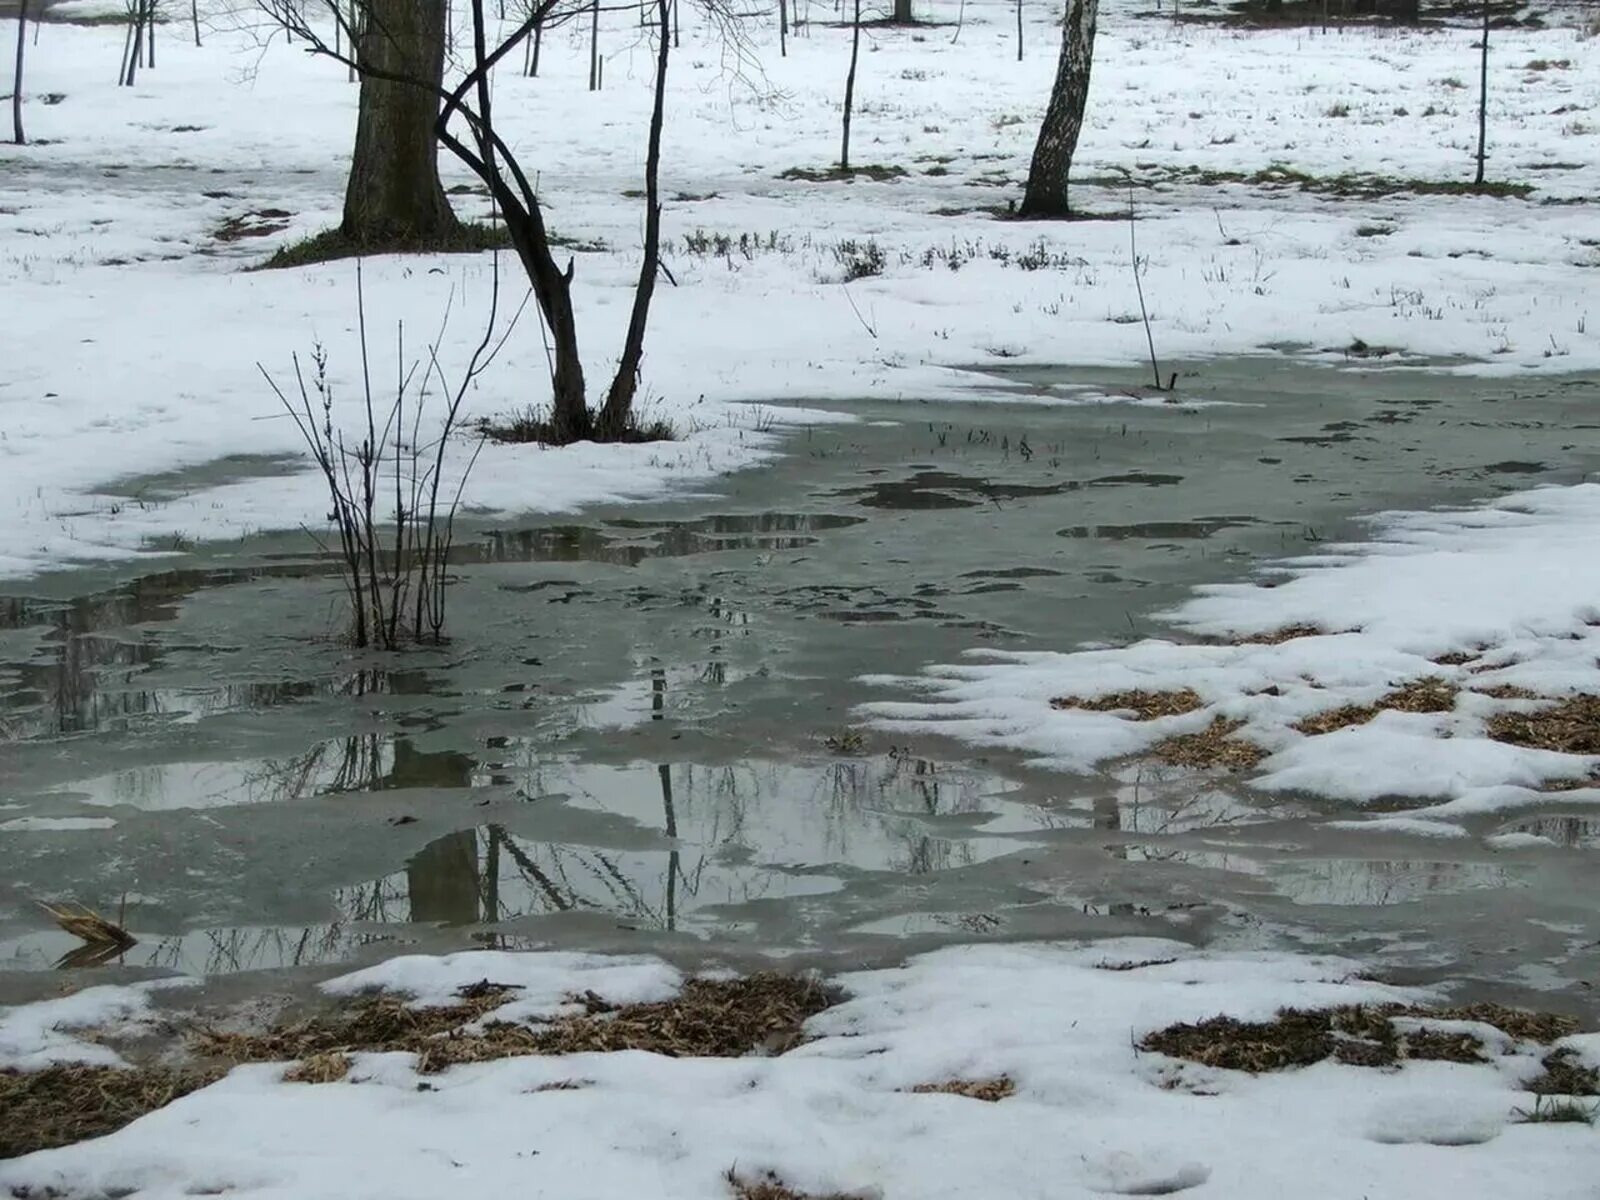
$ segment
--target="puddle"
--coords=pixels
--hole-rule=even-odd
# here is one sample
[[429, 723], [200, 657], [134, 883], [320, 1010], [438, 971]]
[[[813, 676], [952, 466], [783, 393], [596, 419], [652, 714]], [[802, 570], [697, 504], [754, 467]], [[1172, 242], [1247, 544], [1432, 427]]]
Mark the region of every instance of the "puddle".
[[[1224, 933], [1505, 982], [1536, 974], [1560, 989], [1599, 969], [1600, 926], [1582, 897], [1600, 823], [1579, 813], [1529, 816], [1499, 825], [1565, 846], [1498, 853], [1476, 834], [1450, 844], [1330, 829], [1331, 806], [1148, 770], [1075, 777], [1041, 774], [1010, 754], [852, 734], [863, 674], [905, 675], [984, 646], [1039, 651], [1161, 633], [1148, 616], [1206, 584], [1246, 576], [1255, 562], [1358, 534], [1357, 514], [1457, 502], [1600, 468], [1600, 457], [1572, 440], [1600, 393], [1584, 381], [1493, 381], [1246, 364], [1207, 364], [1184, 388], [1215, 406], [951, 405], [919, 425], [899, 402], [861, 401], [856, 425], [812, 429], [787, 459], [723, 481], [720, 498], [688, 497], [509, 527], [463, 515], [450, 600], [452, 642], [399, 655], [354, 655], [339, 642], [339, 584], [299, 534], [188, 552], [139, 577], [140, 564], [39, 581], [36, 594], [0, 601], [0, 980], [49, 967], [70, 947], [33, 905], [38, 898], [126, 909], [141, 944], [103, 971], [311, 969], [412, 949], [534, 945], [700, 952], [718, 961], [784, 952], [835, 968], [881, 957], [886, 938], [924, 946], [979, 937], [1083, 937], [1178, 930], [1195, 940]], [[129, 503], [194, 486], [175, 472], [118, 482]], [[1072, 373], [1017, 369], [1005, 387], [1073, 385]], [[245, 456], [207, 469], [272, 472], [279, 463]], [[1089, 382], [1114, 395], [1116, 372]]]

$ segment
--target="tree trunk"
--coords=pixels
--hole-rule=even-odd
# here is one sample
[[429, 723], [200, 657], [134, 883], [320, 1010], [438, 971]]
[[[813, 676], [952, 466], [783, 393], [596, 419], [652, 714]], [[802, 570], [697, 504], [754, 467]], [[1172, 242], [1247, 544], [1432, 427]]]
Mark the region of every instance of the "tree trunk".
[[859, 50], [861, 27], [861, 0], [854, 0], [854, 10], [851, 58], [846, 83], [843, 106], [840, 172], [849, 172], [849, 154], [850, 128], [853, 104], [853, 98]]
[[912, 24], [915, 20], [912, 10], [912, 0], [894, 0], [892, 14], [892, 22], [896, 24]]
[[1398, 0], [1395, 9], [1395, 18], [1398, 23], [1410, 25], [1416, 25], [1420, 23], [1420, 0]]
[[22, 97], [25, 37], [28, 6], [28, 0], [20, 0], [17, 21], [17, 38], [12, 102], [14, 134], [13, 140], [15, 144], [20, 146], [26, 143], [22, 117]]
[[1485, 174], [1487, 134], [1487, 103], [1488, 71], [1491, 12], [1489, 0], [1483, 0], [1483, 14], [1480, 71], [1480, 91], [1478, 121], [1478, 138], [1475, 186], [1481, 188], [1485, 181]]
[[[440, 110], [437, 95], [422, 87], [362, 74], [357, 131], [340, 232], [354, 243], [373, 245], [397, 242], [438, 241], [459, 229], [438, 177], [435, 124]], [[443, 77], [446, 0], [363, 0], [364, 18], [355, 57], [374, 71], [427, 81], [437, 88]]]
[[621, 438], [630, 423], [633, 399], [636, 393], [651, 300], [660, 265], [660, 229], [659, 170], [664, 113], [664, 99], [670, 48], [668, 24], [672, 0], [656, 0], [660, 22], [653, 104], [646, 155], [646, 204], [643, 259], [623, 351], [598, 423], [598, 434], [604, 441]]
[[1066, 216], [1069, 212], [1068, 177], [1082, 125], [1090, 81], [1098, 0], [1068, 0], [1057, 74], [1031, 162], [1021, 213], [1025, 216]]

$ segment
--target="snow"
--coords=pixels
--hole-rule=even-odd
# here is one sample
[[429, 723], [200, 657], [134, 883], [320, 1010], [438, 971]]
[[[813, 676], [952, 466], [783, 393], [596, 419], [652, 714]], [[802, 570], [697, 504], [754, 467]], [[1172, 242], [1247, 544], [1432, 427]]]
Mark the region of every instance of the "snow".
[[52, 818], [42, 817], [23, 817], [0, 822], [0, 833], [46, 832], [103, 829], [114, 827], [117, 823], [114, 819], [85, 817]]
[[[1465, 817], [1540, 804], [1542, 782], [1586, 779], [1600, 759], [1512, 745], [1488, 738], [1484, 721], [1498, 711], [1534, 710], [1546, 701], [1492, 698], [1483, 690], [1509, 684], [1552, 698], [1600, 689], [1600, 567], [1587, 549], [1600, 534], [1600, 484], [1532, 489], [1464, 510], [1381, 514], [1373, 520], [1373, 539], [1274, 564], [1258, 579], [1208, 587], [1161, 618], [1199, 642], [1154, 638], [1123, 647], [1060, 652], [974, 652], [963, 663], [934, 666], [911, 678], [869, 678], [868, 683], [918, 691], [922, 700], [881, 700], [863, 706], [876, 725], [897, 732], [934, 733], [1023, 751], [1041, 765], [1072, 771], [1143, 752], [1169, 735], [1199, 731], [1218, 717], [1243, 723], [1237, 734], [1271, 751], [1250, 783], [1261, 790], [1310, 792], [1358, 807], [1401, 797], [1414, 811], [1364, 822], [1371, 829], [1448, 836]], [[1369, 704], [1402, 683], [1437, 677], [1463, 688], [1450, 713], [1383, 711], [1367, 722], [1316, 736], [1292, 728], [1308, 716], [1350, 704]], [[1113, 713], [1050, 706], [1055, 697], [1091, 698], [1132, 689], [1159, 691], [1192, 687], [1205, 704], [1198, 712], [1141, 722]], [[1311, 626], [1328, 632], [1268, 644], [1224, 640], [1294, 627]], [[1583, 806], [1600, 800], [1600, 788], [1564, 790], [1562, 802]], [[1434, 661], [1455, 651], [1472, 656], [1462, 665]]]
[[[1490, 177], [1535, 184], [1531, 200], [1429, 195], [1332, 198], [1253, 178], [1267, 169], [1465, 181], [1473, 168], [1475, 30], [1353, 28], [1246, 32], [1137, 16], [1131, 3], [1106, 5], [1077, 173], [1082, 204], [1113, 219], [1041, 224], [996, 223], [983, 208], [1015, 199], [1055, 67], [1055, 7], [1028, 7], [1025, 62], [1015, 62], [1010, 4], [978, 0], [961, 8], [962, 29], [870, 30], [857, 83], [856, 159], [905, 168], [899, 180], [814, 183], [779, 176], [833, 161], [847, 38], [820, 9], [779, 58], [772, 20], [745, 21], [736, 46], [689, 13], [669, 75], [665, 227], [676, 286], [660, 288], [647, 349], [644, 388], [684, 436], [667, 447], [494, 448], [478, 465], [466, 502], [509, 518], [704, 487], [777, 451], [779, 425], [864, 397], [1019, 399], [1059, 403], [1157, 403], [1067, 387], [1022, 392], [955, 368], [993, 362], [1139, 364], [1147, 351], [1129, 267], [1122, 170], [1134, 175], [1143, 283], [1159, 353], [1171, 362], [1295, 345], [1332, 364], [1356, 341], [1482, 373], [1590, 370], [1600, 361], [1600, 325], [1589, 326], [1595, 252], [1583, 199], [1600, 190], [1599, 133], [1583, 113], [1600, 98], [1600, 43], [1569, 27], [1494, 33]], [[279, 376], [320, 337], [343, 398], [355, 399], [354, 274], [349, 263], [278, 272], [240, 272], [275, 246], [336, 222], [357, 97], [342, 69], [265, 36], [254, 8], [207, 5], [202, 48], [168, 25], [157, 65], [126, 90], [112, 84], [123, 28], [47, 25], [28, 53], [25, 116], [34, 145], [0, 150], [0, 306], [7, 314], [7, 365], [0, 392], [0, 577], [321, 523], [325, 502], [311, 474], [271, 472], [140, 492], [141, 476], [212, 465], [240, 452], [304, 462], [296, 435], [257, 373], [257, 361]], [[576, 26], [545, 39], [540, 79], [507, 73], [497, 81], [504, 130], [537, 169], [558, 232], [596, 249], [575, 250], [580, 328], [592, 386], [602, 387], [621, 337], [640, 239], [640, 160], [651, 60], [630, 11], [604, 21], [605, 90], [586, 91], [587, 48]], [[488, 303], [488, 258], [470, 256], [368, 260], [365, 286], [375, 356], [385, 364], [397, 320], [417, 350], [456, 297], [442, 360], [459, 371]], [[530, 319], [468, 401], [472, 415], [504, 413], [544, 399], [544, 351]], [[222, 222], [271, 207], [288, 213], [281, 231], [224, 242]], [[883, 274], [842, 283], [849, 241], [883, 250]], [[685, 244], [695, 233], [732, 239], [725, 254]], [[9, 61], [13, 26], [0, 30], [0, 61]], [[482, 216], [481, 200], [460, 196], [463, 214]], [[468, 180], [447, 161], [447, 185]]]
[[187, 985], [188, 980], [168, 979], [128, 986], [108, 985], [87, 988], [63, 997], [0, 1009], [0, 1067], [30, 1071], [61, 1063], [121, 1066], [124, 1060], [107, 1046], [72, 1036], [70, 1030], [125, 1028], [136, 1025], [151, 1014], [150, 995], [153, 990]]
[[[1436, 1000], [1434, 994], [1358, 979], [1358, 963], [1330, 957], [1197, 950], [1158, 939], [1098, 943], [951, 947], [891, 969], [851, 973], [837, 980], [849, 999], [811, 1020], [808, 1041], [780, 1058], [670, 1059], [637, 1052], [523, 1058], [463, 1066], [420, 1080], [407, 1054], [360, 1055], [348, 1080], [323, 1086], [283, 1083], [280, 1065], [247, 1066], [106, 1138], [1, 1164], [0, 1186], [88, 1195], [134, 1193], [154, 1199], [206, 1191], [258, 1197], [432, 1197], [453, 1193], [711, 1198], [727, 1195], [726, 1173], [757, 1179], [766, 1171], [807, 1192], [930, 1199], [983, 1196], [1071, 1198], [1189, 1191], [1241, 1199], [1404, 1195], [1417, 1198], [1586, 1197], [1600, 1153], [1590, 1128], [1518, 1123], [1542, 1052], [1473, 1023], [1447, 1023], [1485, 1038], [1494, 1059], [1484, 1066], [1421, 1061], [1383, 1072], [1331, 1064], [1260, 1076], [1200, 1067], [1134, 1049], [1144, 1032], [1225, 1012], [1247, 1020], [1269, 1018], [1279, 1007]], [[482, 978], [526, 983], [517, 1019], [560, 995], [595, 988], [609, 1000], [660, 997], [677, 977], [664, 963], [568, 954], [461, 954], [438, 960], [407, 959], [333, 983], [341, 994], [379, 984], [417, 988], [421, 1001]], [[994, 1105], [951, 1095], [911, 1093], [916, 1085], [1007, 1075], [1017, 1094]]]

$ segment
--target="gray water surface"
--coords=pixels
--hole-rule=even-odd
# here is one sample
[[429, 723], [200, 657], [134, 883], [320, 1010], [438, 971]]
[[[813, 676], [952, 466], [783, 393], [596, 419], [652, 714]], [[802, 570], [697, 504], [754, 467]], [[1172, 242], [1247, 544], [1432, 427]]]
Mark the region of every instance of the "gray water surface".
[[[0, 1000], [39, 993], [71, 945], [34, 902], [72, 900], [120, 915], [140, 943], [97, 975], [187, 972], [254, 980], [306, 979], [391, 953], [491, 945], [653, 950], [691, 963], [783, 961], [836, 967], [885, 961], [950, 940], [1149, 934], [1348, 952], [1402, 978], [1461, 978], [1500, 997], [1592, 1012], [1600, 946], [1600, 901], [1591, 885], [1600, 821], [1552, 803], [1509, 824], [1551, 835], [1562, 848], [1492, 852], [1493, 818], [1452, 842], [1326, 828], [1341, 810], [1314, 797], [1257, 796], [1238, 783], [1124, 765], [1084, 777], [1032, 771], [1008, 754], [851, 731], [863, 674], [908, 674], [977, 646], [1051, 650], [1160, 632], [1150, 615], [1204, 582], [1246, 577], [1259, 562], [1360, 533], [1351, 518], [1385, 508], [1464, 502], [1543, 482], [1576, 480], [1594, 467], [1595, 379], [1472, 380], [1411, 371], [1351, 371], [1248, 359], [1185, 371], [1177, 404], [1050, 407], [1040, 402], [1085, 383], [1110, 396], [1141, 381], [1136, 373], [1036, 371], [975, 378], [973, 403], [860, 402], [856, 424], [795, 431], [777, 464], [722, 480], [720, 496], [596, 510], [558, 523], [466, 523], [445, 647], [361, 655], [340, 644], [339, 584], [298, 534], [199, 550], [158, 571], [62, 573], [0, 602]], [[210, 465], [144, 482], [173, 496], [231, 467]]]

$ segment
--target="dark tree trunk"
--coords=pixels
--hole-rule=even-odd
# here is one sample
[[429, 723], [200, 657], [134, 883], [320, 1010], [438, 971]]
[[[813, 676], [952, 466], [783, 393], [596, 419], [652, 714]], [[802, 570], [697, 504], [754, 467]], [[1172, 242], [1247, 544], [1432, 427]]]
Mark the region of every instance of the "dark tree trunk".
[[17, 22], [17, 37], [12, 102], [14, 134], [13, 140], [16, 145], [24, 145], [26, 141], [22, 116], [22, 97], [25, 37], [28, 6], [28, 0], [21, 0], [18, 11]]
[[362, 26], [355, 57], [363, 66], [398, 78], [394, 81], [372, 73], [362, 75], [356, 140], [345, 200], [341, 233], [360, 245], [443, 240], [459, 227], [439, 180], [435, 126], [440, 108], [437, 93], [399, 80], [420, 79], [437, 88], [443, 77], [446, 0], [364, 0]]
[[1420, 0], [1397, 0], [1395, 8], [1395, 20], [1400, 23], [1410, 25], [1416, 25], [1420, 23]]
[[653, 101], [646, 156], [646, 204], [643, 258], [623, 351], [598, 423], [598, 434], [604, 440], [617, 439], [625, 432], [630, 422], [633, 400], [636, 393], [650, 306], [660, 265], [660, 223], [659, 176], [666, 76], [670, 54], [668, 22], [672, 0], [656, 0], [660, 24]]
[[894, 0], [892, 14], [892, 21], [896, 24], [913, 24], [915, 19], [912, 10], [912, 0]]
[[1480, 88], [1475, 186], [1483, 187], [1485, 180], [1487, 133], [1487, 102], [1488, 72], [1491, 13], [1489, 0], [1483, 0], [1483, 14], [1480, 71]]
[[1025, 216], [1064, 216], [1069, 213], [1068, 180], [1072, 161], [1082, 126], [1090, 80], [1098, 0], [1068, 0], [1057, 74], [1031, 162], [1021, 213]]
[[849, 154], [850, 132], [854, 90], [859, 51], [861, 27], [861, 0], [854, 0], [853, 32], [850, 64], [847, 76], [843, 106], [840, 168], [841, 172], [849, 172]]

